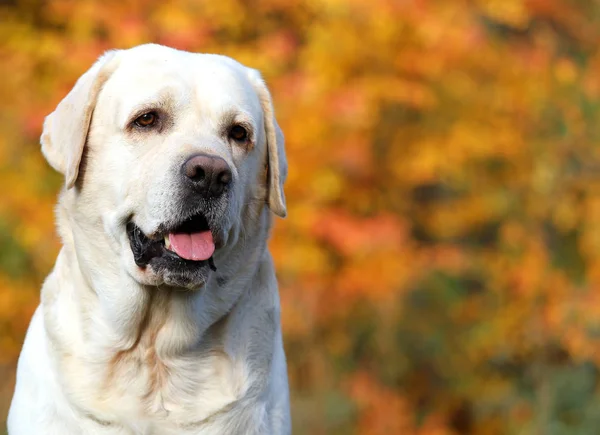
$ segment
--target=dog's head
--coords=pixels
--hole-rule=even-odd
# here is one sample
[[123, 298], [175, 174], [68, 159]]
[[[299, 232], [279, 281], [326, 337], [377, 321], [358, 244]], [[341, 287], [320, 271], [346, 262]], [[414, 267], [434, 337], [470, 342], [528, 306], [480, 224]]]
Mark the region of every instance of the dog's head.
[[140, 283], [191, 288], [201, 287], [207, 280], [213, 267], [213, 259], [237, 238], [247, 218], [248, 207], [267, 204], [276, 215], [285, 216], [286, 209], [283, 189], [287, 168], [282, 134], [275, 119], [270, 95], [258, 72], [224, 56], [188, 53], [156, 45], [144, 45], [129, 50], [109, 52], [99, 59], [46, 119], [41, 140], [43, 153], [54, 168], [65, 175], [67, 189], [72, 189], [74, 221], [95, 221], [108, 236], [113, 252], [131, 275]]

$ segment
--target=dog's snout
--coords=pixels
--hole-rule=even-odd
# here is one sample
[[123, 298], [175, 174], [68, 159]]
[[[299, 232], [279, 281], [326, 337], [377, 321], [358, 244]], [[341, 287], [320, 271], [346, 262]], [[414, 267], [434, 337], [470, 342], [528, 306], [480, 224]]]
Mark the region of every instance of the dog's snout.
[[185, 178], [192, 183], [194, 189], [205, 197], [216, 197], [221, 195], [227, 186], [231, 183], [232, 177], [232, 173], [230, 168], [226, 161], [220, 157], [203, 154], [197, 154], [189, 158], [183, 165], [182, 171]]

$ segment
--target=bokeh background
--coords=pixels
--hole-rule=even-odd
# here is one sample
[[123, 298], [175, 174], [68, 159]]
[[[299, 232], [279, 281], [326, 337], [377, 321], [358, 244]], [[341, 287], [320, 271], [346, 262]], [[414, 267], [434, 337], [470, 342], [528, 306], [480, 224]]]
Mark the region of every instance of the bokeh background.
[[63, 181], [42, 159], [38, 141], [43, 119], [102, 51], [152, 41], [187, 50], [224, 53], [262, 71], [273, 92], [278, 119], [286, 135], [290, 173], [286, 187], [290, 217], [277, 221], [271, 244], [279, 275], [295, 434], [420, 435], [475, 434], [600, 434], [599, 370], [600, 366], [600, 2], [593, 0], [132, 0], [0, 0], [0, 423], [5, 417], [14, 385], [15, 365], [30, 316], [39, 300], [39, 288], [59, 249], [53, 221], [53, 204]]

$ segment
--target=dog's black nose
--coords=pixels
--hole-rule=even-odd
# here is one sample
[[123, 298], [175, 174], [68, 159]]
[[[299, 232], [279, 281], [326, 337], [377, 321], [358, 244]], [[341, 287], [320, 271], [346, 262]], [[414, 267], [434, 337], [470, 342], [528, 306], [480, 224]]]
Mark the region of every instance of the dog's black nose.
[[231, 169], [225, 160], [216, 156], [211, 156], [204, 154], [192, 155], [183, 165], [182, 170], [184, 176], [192, 185], [195, 190], [206, 198], [220, 196], [228, 185], [231, 183], [232, 177]]

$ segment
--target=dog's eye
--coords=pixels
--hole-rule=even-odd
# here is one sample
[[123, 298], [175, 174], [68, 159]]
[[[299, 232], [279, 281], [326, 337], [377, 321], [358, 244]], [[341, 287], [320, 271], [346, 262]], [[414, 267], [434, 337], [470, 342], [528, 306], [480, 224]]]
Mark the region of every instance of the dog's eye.
[[229, 135], [231, 138], [237, 141], [246, 141], [248, 138], [248, 134], [247, 130], [243, 127], [239, 125], [234, 125], [230, 130]]
[[134, 122], [137, 126], [142, 127], [149, 127], [155, 124], [157, 120], [158, 116], [153, 112], [148, 112], [138, 117]]

